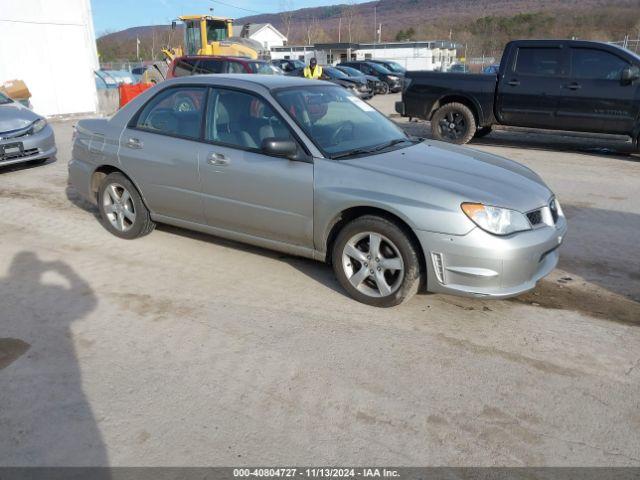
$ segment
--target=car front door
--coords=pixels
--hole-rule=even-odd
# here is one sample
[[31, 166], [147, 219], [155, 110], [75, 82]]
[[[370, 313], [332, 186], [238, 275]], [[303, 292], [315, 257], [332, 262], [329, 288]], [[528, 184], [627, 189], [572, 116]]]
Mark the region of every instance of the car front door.
[[157, 93], [151, 100], [147, 102], [131, 120], [120, 136], [119, 157], [124, 168], [140, 189], [149, 209], [156, 214], [204, 224], [198, 172], [198, 152], [200, 147], [201, 129], [207, 91], [206, 87], [180, 86], [166, 88]]
[[629, 134], [633, 130], [638, 112], [637, 107], [640, 99], [637, 95], [639, 91], [637, 84], [622, 81], [622, 70], [631, 64], [618, 55], [603, 49], [574, 47], [570, 49], [571, 67], [569, 78], [563, 84], [564, 92], [558, 108], [558, 117], [576, 130]]
[[509, 125], [549, 128], [561, 128], [556, 115], [559, 98], [563, 93], [562, 87], [566, 80], [566, 49], [560, 45], [554, 46], [520, 46], [515, 53], [515, 57], [499, 81], [496, 111], [500, 122]]
[[266, 155], [261, 150], [262, 142], [267, 138], [293, 138], [289, 128], [283, 119], [265, 99], [250, 92], [221, 88], [210, 89], [206, 114], [205, 137], [207, 144], [202, 147], [200, 157], [200, 170], [205, 218], [211, 227], [309, 248], [313, 247], [313, 164]]

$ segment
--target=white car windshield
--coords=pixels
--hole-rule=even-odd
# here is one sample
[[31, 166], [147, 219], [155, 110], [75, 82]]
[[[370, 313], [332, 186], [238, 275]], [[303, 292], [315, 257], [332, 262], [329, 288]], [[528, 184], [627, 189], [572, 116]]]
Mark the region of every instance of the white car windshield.
[[409, 146], [412, 142], [400, 128], [368, 104], [343, 88], [336, 86], [308, 86], [283, 89], [275, 93], [275, 97], [296, 123], [303, 129], [325, 156], [336, 158], [372, 153], [390, 148], [399, 148]]

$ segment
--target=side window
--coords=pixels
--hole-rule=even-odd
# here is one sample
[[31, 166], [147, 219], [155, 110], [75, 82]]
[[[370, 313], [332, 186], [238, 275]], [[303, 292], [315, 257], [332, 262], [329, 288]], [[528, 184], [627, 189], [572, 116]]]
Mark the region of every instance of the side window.
[[191, 59], [181, 59], [176, 61], [173, 74], [177, 77], [188, 76], [193, 74], [194, 65], [195, 61]]
[[135, 127], [157, 133], [199, 139], [206, 94], [206, 87], [180, 87], [178, 88], [168, 88], [160, 92], [142, 108], [136, 120]]
[[562, 50], [557, 48], [522, 47], [518, 49], [515, 71], [520, 74], [553, 77], [562, 75]]
[[611, 53], [602, 50], [583, 48], [572, 48], [571, 53], [572, 78], [589, 79], [614, 80], [620, 80], [623, 69], [629, 65], [626, 61]]
[[243, 65], [240, 62], [230, 61], [228, 63], [228, 73], [236, 73], [241, 74], [246, 73], [246, 72]]
[[268, 138], [292, 138], [289, 129], [268, 103], [254, 95], [233, 90], [219, 89], [212, 89], [207, 107], [206, 116], [205, 138], [210, 141], [217, 142], [243, 149], [259, 150], [264, 140]]
[[204, 59], [199, 61], [195, 69], [195, 74], [216, 74], [223, 73], [224, 69], [224, 61], [220, 60], [208, 59]]

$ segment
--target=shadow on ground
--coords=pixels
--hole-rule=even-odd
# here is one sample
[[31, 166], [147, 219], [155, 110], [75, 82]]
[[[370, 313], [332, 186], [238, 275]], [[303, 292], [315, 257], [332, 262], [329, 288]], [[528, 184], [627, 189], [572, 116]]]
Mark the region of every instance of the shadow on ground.
[[[33, 252], [25, 252], [15, 254], [6, 277], [0, 279], [1, 316], [11, 336], [0, 339], [0, 431], [0, 465], [18, 465], [31, 466], [108, 465], [108, 456], [90, 405], [83, 391], [81, 372], [70, 328], [74, 322], [81, 320], [96, 308], [97, 299], [89, 284], [67, 264], [61, 261], [43, 262]], [[96, 477], [102, 480], [110, 477], [108, 472], [98, 472]], [[84, 452], [81, 461], [78, 452]]]

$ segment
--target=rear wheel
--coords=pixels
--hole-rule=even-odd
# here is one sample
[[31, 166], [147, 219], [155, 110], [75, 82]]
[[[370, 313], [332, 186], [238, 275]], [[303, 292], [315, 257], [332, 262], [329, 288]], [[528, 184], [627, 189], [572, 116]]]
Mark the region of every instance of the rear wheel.
[[99, 187], [98, 196], [98, 205], [104, 227], [113, 234], [123, 239], [133, 239], [149, 234], [155, 227], [155, 223], [151, 220], [149, 211], [144, 204], [137, 189], [126, 176], [117, 171], [106, 176]]
[[339, 233], [333, 248], [332, 259], [334, 271], [340, 283], [354, 299], [366, 304], [379, 307], [392, 307], [409, 299], [417, 292], [421, 279], [420, 262], [416, 247], [404, 231], [396, 224], [382, 217], [367, 215], [349, 222]]
[[382, 94], [384, 95], [389, 93], [389, 86], [386, 82], [382, 82], [380, 89], [380, 94]]
[[432, 135], [435, 139], [457, 144], [464, 144], [470, 141], [476, 132], [476, 125], [475, 118], [471, 110], [466, 106], [460, 103], [449, 103], [439, 108], [433, 115], [431, 121]]

